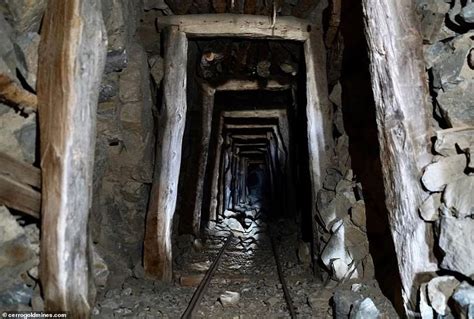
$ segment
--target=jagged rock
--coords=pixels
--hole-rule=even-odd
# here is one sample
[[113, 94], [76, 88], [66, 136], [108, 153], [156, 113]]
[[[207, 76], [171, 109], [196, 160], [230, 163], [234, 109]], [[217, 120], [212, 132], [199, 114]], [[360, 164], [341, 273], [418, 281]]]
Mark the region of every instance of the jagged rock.
[[439, 223], [439, 246], [445, 253], [441, 264], [441, 268], [458, 272], [474, 279], [474, 247], [472, 244], [474, 241], [474, 219], [470, 218], [463, 218], [459, 219], [446, 215], [441, 217]]
[[124, 48], [123, 50], [113, 51], [109, 51], [106, 58], [106, 62], [104, 72], [106, 73], [117, 72], [121, 71], [127, 67], [128, 63], [128, 56], [127, 52]]
[[100, 255], [94, 245], [93, 247], [93, 252], [92, 259], [93, 265], [92, 265], [94, 276], [94, 281], [97, 287], [105, 287], [110, 273], [107, 265], [105, 261]]
[[353, 307], [350, 313], [350, 319], [375, 319], [379, 318], [380, 314], [379, 310], [377, 308], [373, 302], [370, 298], [365, 298], [364, 300], [355, 302]]
[[189, 275], [181, 276], [179, 280], [181, 286], [186, 287], [194, 287], [198, 286], [204, 277], [204, 274], [197, 274], [193, 275]]
[[454, 307], [456, 313], [460, 319], [470, 319], [474, 318], [474, 286], [470, 285], [469, 283], [464, 281], [457, 287], [452, 297], [453, 302], [454, 300]]
[[308, 266], [311, 264], [311, 250], [310, 243], [299, 241], [298, 249], [297, 251], [298, 259], [303, 265]]
[[456, 278], [452, 276], [444, 276], [431, 279], [427, 286], [427, 291], [430, 303], [432, 308], [439, 314], [444, 316], [449, 314], [448, 301], [455, 289], [459, 286], [460, 282]]
[[434, 145], [434, 148], [436, 152], [444, 156], [450, 156], [458, 154], [456, 146], [461, 150], [465, 150], [474, 147], [474, 127], [462, 127], [460, 128], [454, 128], [436, 131], [436, 141]]
[[342, 106], [342, 87], [340, 83], [341, 82], [337, 82], [335, 86], [333, 88], [329, 96], [329, 100], [337, 106], [340, 107]]
[[149, 59], [150, 71], [151, 75], [157, 86], [159, 86], [164, 75], [164, 69], [163, 58], [160, 57], [162, 56], [157, 55], [155, 56], [154, 56]]
[[334, 319], [347, 319], [351, 310], [352, 305], [363, 298], [361, 294], [350, 291], [339, 290], [334, 293], [333, 299], [332, 297], [334, 308]]
[[323, 187], [327, 190], [334, 191], [339, 182], [341, 181], [343, 177], [341, 173], [336, 169], [332, 168], [330, 168], [326, 170], [326, 175], [323, 183]]
[[463, 154], [453, 156], [441, 158], [436, 162], [429, 165], [425, 168], [422, 178], [422, 182], [425, 187], [430, 191], [434, 192], [438, 192], [442, 191], [445, 185], [453, 182], [465, 176], [464, 172], [463, 172], [467, 165], [466, 160], [466, 156]]
[[[352, 180], [346, 177], [340, 181], [337, 185], [335, 190], [337, 194], [340, 194], [347, 198], [351, 204], [353, 204], [357, 201], [356, 196], [354, 192], [354, 189], [356, 185]], [[349, 170], [348, 173], [352, 172], [352, 170]]]
[[102, 82], [100, 85], [99, 94], [99, 103], [102, 103], [108, 101], [114, 97], [117, 96], [119, 90], [118, 83], [118, 78], [114, 76], [114, 72], [109, 75], [107, 74], [103, 77]]
[[469, 80], [463, 76], [465, 76], [462, 71], [467, 67], [466, 58], [471, 48], [472, 41], [469, 33], [454, 38], [454, 39], [447, 43], [450, 49], [450, 55], [443, 55], [443, 59], [438, 60], [433, 66], [432, 74], [435, 88], [441, 88], [445, 91], [452, 89], [458, 85], [458, 83], [464, 80]]
[[29, 0], [6, 0], [8, 8], [8, 15], [7, 15], [13, 26], [19, 33], [34, 32], [38, 32], [39, 30], [44, 11], [47, 4], [47, 0], [37, 0], [33, 1]]
[[229, 218], [224, 221], [224, 222], [231, 231], [240, 233], [244, 233], [245, 231], [240, 222], [234, 218]]
[[468, 57], [468, 61], [467, 59], [468, 64], [471, 69], [474, 69], [474, 49], [471, 49], [469, 54]]
[[368, 255], [369, 251], [368, 241], [366, 233], [362, 231], [351, 223], [349, 218], [345, 218], [345, 241], [346, 249], [351, 257], [355, 261], [360, 261]]
[[323, 225], [328, 232], [335, 222], [342, 219], [347, 216], [351, 205], [350, 201], [342, 194], [336, 194], [336, 196], [326, 207], [322, 207], [322, 209], [318, 209], [318, 213], [319, 217], [323, 224]]
[[422, 23], [421, 21], [422, 29], [422, 35], [424, 40], [431, 43], [436, 42], [439, 31], [442, 26], [445, 19], [445, 16], [449, 9], [449, 4], [442, 1], [431, 1], [424, 4], [422, 12]]
[[26, 235], [24, 228], [19, 225], [13, 215], [12, 216], [5, 206], [0, 206], [0, 280], [2, 284], [0, 287], [0, 292], [5, 291], [22, 281], [19, 278], [20, 274], [24, 273], [36, 266], [38, 263], [38, 259]]
[[161, 10], [166, 15], [173, 15], [173, 13], [169, 7], [164, 0], [144, 0], [144, 10]]
[[359, 227], [363, 230], [366, 231], [366, 213], [365, 202], [362, 200], [358, 201], [352, 205], [350, 215], [351, 215], [351, 219], [354, 224], [355, 225]]
[[36, 90], [36, 77], [38, 66], [38, 50], [39, 46], [40, 38], [39, 34], [34, 32], [29, 32], [20, 35], [17, 39], [17, 44], [21, 49], [22, 53], [23, 53], [26, 65], [26, 73], [22, 75], [30, 87], [34, 90]]
[[474, 99], [474, 85], [473, 81], [466, 80], [458, 84], [455, 88], [444, 91], [439, 91], [436, 100], [442, 115], [452, 127], [474, 126], [474, 108], [472, 102]]
[[21, 304], [26, 305], [30, 304], [33, 294], [33, 289], [22, 283], [19, 283], [6, 290], [2, 290], [0, 293], [0, 307], [4, 308], [12, 305], [16, 305]]
[[22, 53], [18, 46], [16, 45], [16, 41], [13, 28], [10, 25], [5, 19], [4, 15], [0, 11], [0, 43], [2, 44], [0, 47], [0, 73], [7, 75], [11, 79], [16, 79], [16, 73], [17, 69], [22, 74], [26, 74], [26, 63]]
[[231, 291], [225, 291], [224, 293], [220, 295], [219, 300], [221, 302], [222, 306], [226, 307], [230, 306], [234, 306], [238, 304], [240, 300], [240, 293]]
[[472, 24], [473, 22], [474, 24], [474, 4], [472, 1], [471, 3], [467, 3], [462, 9], [459, 15], [462, 20], [466, 23]]
[[333, 270], [333, 275], [335, 279], [340, 280], [344, 278], [350, 269], [350, 265], [353, 261], [348, 253], [346, 248], [345, 233], [345, 227], [343, 222], [341, 220], [340, 225], [334, 225], [339, 227], [337, 227], [328, 242], [324, 248], [321, 255], [321, 259], [326, 267]]
[[203, 261], [205, 262], [200, 262], [192, 263], [190, 266], [190, 268], [194, 271], [200, 272], [204, 272], [208, 270], [211, 264], [211, 262], [209, 261]]
[[422, 319], [433, 319], [434, 317], [434, 312], [433, 308], [429, 305], [427, 290], [428, 283], [424, 283], [420, 285], [419, 292], [419, 304], [420, 314]]
[[474, 217], [474, 198], [473, 194], [474, 188], [474, 176], [464, 176], [456, 181], [447, 185], [445, 190], [443, 193], [443, 201], [445, 205], [450, 211], [452, 215], [459, 218]]
[[238, 216], [239, 214], [233, 211], [229, 210], [225, 210], [223, 214], [225, 218], [229, 218]]
[[420, 215], [423, 219], [424, 220], [430, 222], [435, 221], [439, 219], [439, 208], [441, 204], [441, 193], [433, 193], [422, 203], [419, 209]]

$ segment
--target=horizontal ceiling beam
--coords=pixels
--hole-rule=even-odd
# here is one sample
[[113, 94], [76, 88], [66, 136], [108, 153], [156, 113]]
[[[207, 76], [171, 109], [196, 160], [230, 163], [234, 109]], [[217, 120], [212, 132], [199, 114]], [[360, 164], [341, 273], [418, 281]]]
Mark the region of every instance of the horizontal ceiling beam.
[[308, 21], [289, 16], [283, 17], [278, 17], [273, 23], [271, 18], [267, 16], [236, 14], [195, 14], [193, 15], [177, 15], [158, 17], [157, 22], [158, 30], [160, 31], [167, 27], [173, 26], [177, 26], [181, 32], [185, 32], [190, 37], [229, 37], [252, 38], [275, 40], [291, 40], [303, 42], [308, 39], [312, 28]]

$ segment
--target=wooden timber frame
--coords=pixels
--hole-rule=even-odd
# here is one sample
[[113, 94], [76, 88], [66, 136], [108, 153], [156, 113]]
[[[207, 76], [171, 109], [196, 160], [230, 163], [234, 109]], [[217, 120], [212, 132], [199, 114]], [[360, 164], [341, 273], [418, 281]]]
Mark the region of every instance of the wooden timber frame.
[[[182, 141], [186, 118], [186, 84], [187, 48], [188, 38], [228, 37], [273, 40], [289, 40], [303, 43], [307, 73], [306, 86], [307, 103], [306, 110], [308, 125], [309, 166], [311, 174], [312, 202], [316, 203], [316, 196], [322, 184], [323, 173], [327, 164], [326, 151], [331, 149], [332, 110], [329, 102], [327, 88], [325, 50], [323, 40], [323, 32], [320, 26], [311, 25], [307, 21], [293, 17], [279, 17], [273, 25], [271, 19], [265, 16], [233, 14], [204, 14], [200, 15], [177, 15], [157, 18], [158, 29], [165, 33], [164, 50], [165, 74], [163, 84], [163, 104], [159, 117], [160, 123], [157, 139], [156, 162], [147, 219], [144, 244], [144, 268], [147, 275], [152, 278], [164, 281], [172, 281], [172, 272], [171, 227], [176, 205], [181, 158]], [[316, 215], [316, 205], [312, 205], [312, 215]], [[201, 214], [195, 209], [195, 219]], [[197, 220], [194, 224], [197, 230]]]
[[40, 279], [43, 292], [46, 311], [66, 311], [71, 318], [89, 318], [93, 305], [94, 293], [88, 256], [87, 224], [92, 200], [92, 182], [96, 133], [96, 111], [99, 94], [98, 90], [105, 64], [107, 42], [106, 33], [99, 2], [92, 0], [49, 0], [43, 20], [39, 53], [38, 86], [38, 110], [41, 157], [41, 226]]

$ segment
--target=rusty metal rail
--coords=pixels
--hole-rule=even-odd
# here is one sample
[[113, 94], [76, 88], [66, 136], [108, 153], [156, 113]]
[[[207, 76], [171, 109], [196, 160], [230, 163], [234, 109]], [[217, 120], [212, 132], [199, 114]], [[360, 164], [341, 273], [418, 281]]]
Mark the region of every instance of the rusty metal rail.
[[199, 305], [202, 298], [211, 280], [214, 273], [217, 269], [220, 262], [222, 256], [227, 248], [230, 244], [234, 236], [231, 233], [227, 238], [225, 243], [219, 252], [210, 268], [208, 270], [194, 293], [192, 298], [185, 311], [180, 318], [185, 319], [189, 319], [193, 318], [194, 312]]
[[285, 300], [287, 304], [287, 307], [290, 313], [290, 318], [295, 319], [296, 318], [296, 314], [295, 309], [293, 305], [292, 299], [290, 294], [284, 277], [279, 258], [278, 251], [275, 241], [274, 236], [270, 235], [272, 249], [274, 254], [276, 264], [279, 278], [284, 294]]

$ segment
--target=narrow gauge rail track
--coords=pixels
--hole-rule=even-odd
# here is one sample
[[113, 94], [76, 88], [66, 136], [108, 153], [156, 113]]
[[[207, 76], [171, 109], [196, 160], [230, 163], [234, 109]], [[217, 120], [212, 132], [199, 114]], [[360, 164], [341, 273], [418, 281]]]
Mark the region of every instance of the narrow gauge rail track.
[[[222, 257], [227, 249], [230, 245], [234, 237], [231, 233], [227, 238], [225, 243], [217, 255], [214, 261], [206, 273], [204, 277], [195, 291], [192, 298], [184, 312], [181, 317], [183, 319], [189, 319], [193, 318], [195, 312], [199, 306], [200, 302], [206, 291], [211, 281], [213, 276], [219, 265]], [[276, 264], [280, 283], [281, 283], [284, 294], [285, 299], [291, 318], [294, 319], [296, 318], [296, 314], [289, 291], [284, 278], [278, 254], [278, 250], [274, 239], [271, 235], [270, 237], [272, 249]]]

